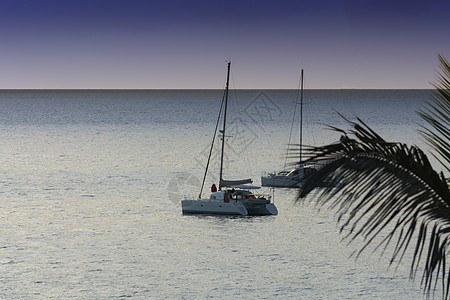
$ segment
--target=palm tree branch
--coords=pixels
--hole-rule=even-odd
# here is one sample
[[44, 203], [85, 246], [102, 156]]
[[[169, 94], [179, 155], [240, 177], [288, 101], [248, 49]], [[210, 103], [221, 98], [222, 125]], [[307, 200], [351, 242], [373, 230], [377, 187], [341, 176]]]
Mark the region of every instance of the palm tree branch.
[[419, 131], [424, 137], [428, 144], [438, 153], [433, 155], [443, 167], [449, 172], [450, 172], [450, 146], [450, 64], [446, 59], [439, 55], [441, 73], [437, 76], [437, 83], [432, 85], [436, 88], [430, 101], [427, 104], [427, 108], [424, 108], [419, 111], [419, 115], [427, 122], [430, 128], [422, 126], [422, 130]]
[[[321, 147], [307, 147], [307, 162], [328, 162], [319, 171], [308, 178], [299, 192], [299, 201], [305, 201], [308, 194], [325, 178], [341, 182], [337, 187], [326, 187], [313, 197], [318, 200], [317, 204], [323, 206], [327, 204], [329, 208], [337, 211], [341, 231], [349, 230], [343, 239], [349, 239], [349, 244], [360, 236], [366, 241], [364, 247], [358, 252], [357, 257], [385, 231], [390, 231], [376, 247], [374, 251], [384, 245], [383, 254], [393, 237], [397, 234], [396, 243], [391, 258], [391, 264], [397, 259], [400, 264], [413, 238], [417, 236], [416, 244], [411, 267], [410, 276], [414, 276], [422, 259], [424, 246], [427, 238], [431, 238], [426, 233], [429, 224], [435, 224], [432, 231], [447, 240], [446, 236], [450, 233], [450, 194], [448, 186], [444, 179], [432, 169], [430, 162], [424, 153], [415, 146], [409, 147], [403, 144], [387, 142], [368, 128], [366, 124], [352, 122], [353, 130], [342, 136], [340, 142]], [[445, 268], [445, 254], [446, 244], [439, 243], [438, 239], [431, 239], [425, 256], [424, 285], [428, 291], [432, 288], [434, 280], [433, 275]], [[353, 135], [357, 138], [352, 140], [348, 135]], [[393, 227], [388, 226], [397, 220]]]
[[[441, 165], [449, 172], [450, 172], [450, 162], [449, 160], [447, 165], [444, 161], [449, 159], [445, 157], [450, 157], [450, 152], [446, 146], [438, 143], [439, 137], [434, 138], [432, 137], [425, 137], [426, 141], [428, 142], [430, 146], [432, 146], [441, 157], [435, 154], [432, 154]], [[444, 156], [444, 159], [440, 158]]]
[[[443, 295], [447, 298], [450, 290], [450, 269], [446, 262], [447, 245], [450, 241], [450, 179], [446, 179], [443, 172], [437, 173], [433, 168], [426, 154], [414, 145], [409, 147], [404, 144], [387, 142], [359, 118], [354, 123], [342, 116], [351, 126], [351, 130], [346, 131], [335, 127], [328, 127], [342, 134], [339, 142], [319, 147], [307, 147], [302, 163], [313, 162], [321, 166], [318, 172], [308, 176], [299, 192], [298, 201], [306, 201], [309, 194], [316, 188], [328, 182], [328, 186], [316, 193], [308, 200], [316, 200], [317, 205], [324, 206], [337, 212], [341, 232], [346, 232], [343, 239], [347, 239], [349, 244], [359, 237], [365, 241], [364, 246], [356, 254], [356, 258], [380, 237], [374, 251], [382, 248], [382, 256], [390, 244], [394, 243], [390, 264], [396, 261], [400, 264], [413, 240], [416, 239], [410, 270], [410, 278], [414, 278], [423, 263], [422, 283], [428, 292], [442, 280]], [[450, 173], [450, 63], [444, 58], [439, 56], [441, 72], [434, 85], [436, 89], [427, 107], [420, 110], [419, 114], [427, 124], [419, 131], [431, 147], [436, 151], [432, 156]]]

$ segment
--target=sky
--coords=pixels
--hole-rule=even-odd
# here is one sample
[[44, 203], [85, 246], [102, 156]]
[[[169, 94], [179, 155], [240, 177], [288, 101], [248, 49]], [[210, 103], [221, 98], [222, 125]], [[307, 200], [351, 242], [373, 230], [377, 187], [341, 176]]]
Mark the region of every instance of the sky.
[[0, 0], [0, 89], [223, 89], [226, 71], [226, 60], [232, 60], [232, 87], [240, 89], [297, 89], [300, 71], [304, 68], [306, 87], [313, 89], [417, 89], [430, 88], [439, 69], [437, 55], [441, 54], [450, 60], [450, 0], [272, 0], [185, 1], [177, 0]]

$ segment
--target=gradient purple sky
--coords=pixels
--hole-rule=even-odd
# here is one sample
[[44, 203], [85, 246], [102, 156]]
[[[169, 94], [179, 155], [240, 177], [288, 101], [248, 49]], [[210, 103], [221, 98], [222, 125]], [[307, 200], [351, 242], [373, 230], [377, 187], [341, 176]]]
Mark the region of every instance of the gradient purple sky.
[[305, 69], [307, 87], [320, 89], [337, 88], [430, 88], [438, 69], [437, 53], [450, 59], [450, 0], [327, 0], [269, 1], [265, 0], [193, 1], [95, 0], [0, 0], [0, 89], [44, 88], [71, 89], [85, 88], [146, 89], [223, 88], [227, 58], [232, 60], [233, 83], [235, 88], [281, 88], [296, 89], [301, 67]]

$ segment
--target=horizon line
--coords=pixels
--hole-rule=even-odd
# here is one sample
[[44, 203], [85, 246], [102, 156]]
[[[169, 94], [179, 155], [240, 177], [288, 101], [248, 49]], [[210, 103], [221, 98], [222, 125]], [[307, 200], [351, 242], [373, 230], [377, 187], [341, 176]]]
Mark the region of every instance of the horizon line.
[[[0, 91], [43, 91], [48, 90], [63, 91], [65, 90], [70, 91], [102, 91], [106, 90], [127, 91], [139, 90], [142, 91], [156, 91], [171, 90], [175, 91], [192, 90], [222, 90], [225, 88], [0, 88]], [[305, 90], [435, 90], [431, 87], [429, 88], [309, 88]], [[296, 88], [233, 88], [230, 90], [299, 90]]]

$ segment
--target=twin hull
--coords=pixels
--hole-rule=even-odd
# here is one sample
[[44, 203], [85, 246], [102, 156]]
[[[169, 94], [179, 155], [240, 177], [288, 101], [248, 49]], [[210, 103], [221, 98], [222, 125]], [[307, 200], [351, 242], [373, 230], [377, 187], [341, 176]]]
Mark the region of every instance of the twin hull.
[[289, 178], [286, 176], [269, 176], [267, 177], [261, 177], [261, 184], [262, 186], [273, 187], [285, 187], [298, 188], [301, 183], [299, 179], [297, 178], [295, 179]]
[[219, 201], [215, 199], [207, 199], [203, 200], [182, 200], [182, 210], [183, 214], [207, 214], [230, 215], [250, 216], [269, 215], [277, 215], [278, 213], [277, 209], [274, 204], [270, 203], [259, 204], [259, 203], [244, 203], [240, 201], [236, 201], [232, 200], [228, 202]]

